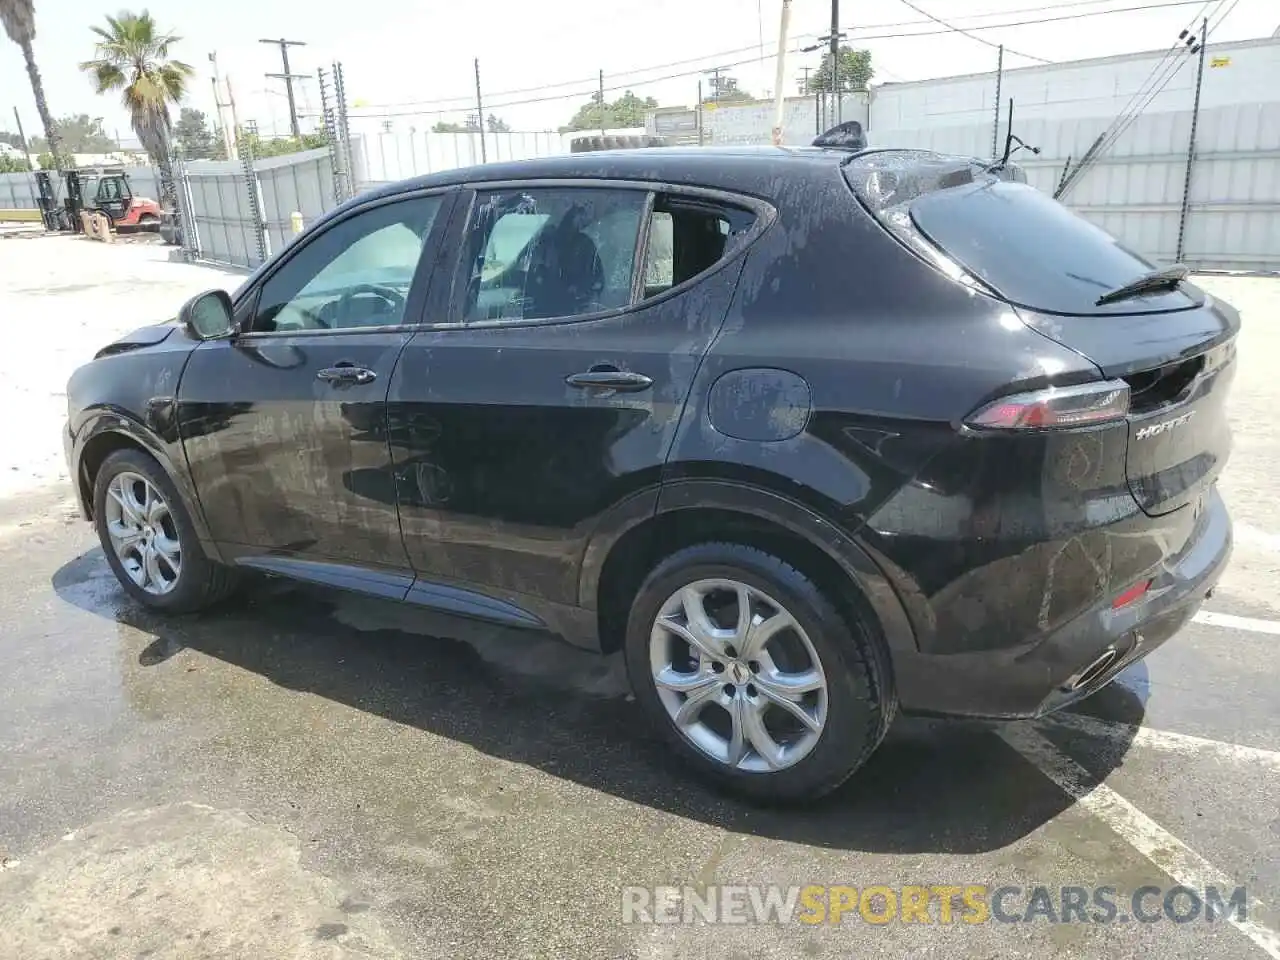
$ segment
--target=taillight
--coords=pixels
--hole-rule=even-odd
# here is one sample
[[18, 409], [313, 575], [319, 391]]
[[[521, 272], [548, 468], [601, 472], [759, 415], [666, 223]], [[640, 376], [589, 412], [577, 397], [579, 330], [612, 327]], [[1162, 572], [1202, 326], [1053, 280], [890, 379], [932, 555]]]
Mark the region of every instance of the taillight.
[[1145, 580], [1133, 585], [1114, 598], [1112, 602], [1112, 608], [1118, 610], [1136, 601], [1144, 596], [1148, 590], [1152, 582], [1151, 580]]
[[1003, 397], [980, 408], [965, 419], [967, 425], [984, 429], [1012, 429], [1035, 430], [1084, 426], [1122, 419], [1128, 414], [1130, 397], [1128, 385], [1122, 381], [1114, 380], [1070, 387], [1050, 388]]

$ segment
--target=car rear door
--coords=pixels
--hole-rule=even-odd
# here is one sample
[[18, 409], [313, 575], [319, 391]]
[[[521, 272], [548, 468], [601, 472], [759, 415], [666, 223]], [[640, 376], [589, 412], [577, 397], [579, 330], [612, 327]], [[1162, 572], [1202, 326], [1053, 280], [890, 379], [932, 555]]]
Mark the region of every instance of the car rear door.
[[206, 342], [194, 350], [179, 387], [179, 424], [189, 466], [212, 535], [226, 559], [288, 555], [405, 572], [409, 565], [401, 542], [387, 440], [385, 402], [396, 361], [421, 313], [454, 193], [427, 192], [384, 199], [356, 208], [302, 240], [237, 300], [242, 332], [230, 339]]
[[673, 248], [670, 196], [654, 193], [646, 183], [579, 182], [482, 184], [469, 198], [469, 209], [447, 246], [459, 250], [450, 300], [439, 303], [434, 327], [415, 334], [403, 353], [390, 389], [389, 418], [406, 550], [420, 580], [468, 585], [497, 598], [578, 604], [578, 574], [584, 549], [602, 513], [630, 497], [655, 499], [661, 474], [698, 365], [724, 320], [742, 265], [733, 255], [764, 215], [747, 201], [728, 203], [697, 197], [709, 205], [695, 227], [683, 227]]

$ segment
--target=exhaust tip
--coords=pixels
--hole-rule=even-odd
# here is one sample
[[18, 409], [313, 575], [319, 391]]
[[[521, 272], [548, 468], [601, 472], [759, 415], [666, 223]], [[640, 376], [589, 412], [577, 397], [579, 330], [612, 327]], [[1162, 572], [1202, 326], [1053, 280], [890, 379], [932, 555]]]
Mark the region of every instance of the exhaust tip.
[[1068, 684], [1068, 690], [1075, 691], [1089, 687], [1107, 672], [1119, 658], [1119, 652], [1114, 648], [1109, 648], [1082, 670], [1075, 679]]

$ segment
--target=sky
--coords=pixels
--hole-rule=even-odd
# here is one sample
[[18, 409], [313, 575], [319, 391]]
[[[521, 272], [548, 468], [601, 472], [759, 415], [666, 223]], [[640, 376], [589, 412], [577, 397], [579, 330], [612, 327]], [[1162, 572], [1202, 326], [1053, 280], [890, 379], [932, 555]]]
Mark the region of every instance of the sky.
[[[282, 81], [263, 76], [281, 70], [279, 48], [258, 40], [283, 37], [307, 43], [290, 49], [292, 72], [313, 75], [297, 88], [303, 129], [315, 129], [320, 100], [315, 70], [342, 61], [351, 113], [389, 121], [395, 130], [426, 129], [439, 119], [459, 121], [474, 107], [475, 58], [479, 58], [486, 114], [494, 113], [518, 130], [556, 129], [589, 97], [603, 69], [607, 100], [629, 89], [667, 105], [693, 105], [703, 71], [722, 65], [757, 97], [773, 92], [781, 0], [551, 0], [535, 4], [514, 0], [369, 0], [327, 7], [312, 0], [151, 0], [146, 5], [161, 26], [182, 38], [171, 53], [196, 68], [187, 104], [214, 115], [210, 52], [217, 51], [219, 71], [232, 82], [240, 121], [255, 119], [263, 133], [288, 133], [288, 110]], [[1096, 16], [1081, 14], [1151, 5], [1161, 0], [910, 0], [927, 13], [966, 28], [1058, 17], [1066, 19], [974, 31], [977, 38], [1006, 45], [1005, 69], [1036, 63], [1019, 55], [1062, 61], [1165, 48], [1205, 8], [1221, 16], [1211, 39], [1228, 41], [1271, 36], [1280, 26], [1280, 9], [1273, 0], [1213, 0]], [[930, 78], [994, 70], [997, 50], [969, 36], [943, 30], [900, 0], [843, 0], [840, 23], [850, 45], [871, 49], [876, 83]], [[35, 50], [53, 115], [88, 113], [130, 141], [128, 117], [115, 96], [97, 96], [76, 65], [94, 54], [90, 27], [121, 6], [100, 0], [35, 0], [37, 31]], [[0, 130], [14, 130], [13, 109], [16, 105], [28, 136], [42, 133], [19, 48], [0, 33]], [[793, 0], [789, 49], [811, 44], [830, 28], [830, 0]], [[817, 66], [819, 53], [789, 52], [785, 64], [787, 93], [795, 93], [804, 67]]]

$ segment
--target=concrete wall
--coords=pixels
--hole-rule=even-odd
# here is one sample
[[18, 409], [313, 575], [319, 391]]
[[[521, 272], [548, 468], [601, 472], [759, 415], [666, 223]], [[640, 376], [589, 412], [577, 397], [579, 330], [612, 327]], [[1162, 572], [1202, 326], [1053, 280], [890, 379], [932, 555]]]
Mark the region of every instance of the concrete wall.
[[[708, 145], [766, 145], [771, 143], [776, 107], [774, 101], [755, 101], [750, 103], [725, 105], [705, 104], [703, 113], [704, 143]], [[786, 98], [784, 105], [783, 143], [787, 145], [808, 145], [820, 132], [836, 125], [830, 105], [823, 105], [822, 113], [814, 96]], [[841, 114], [843, 121], [858, 120], [866, 128], [869, 118], [868, 96], [862, 92], [842, 97]]]

